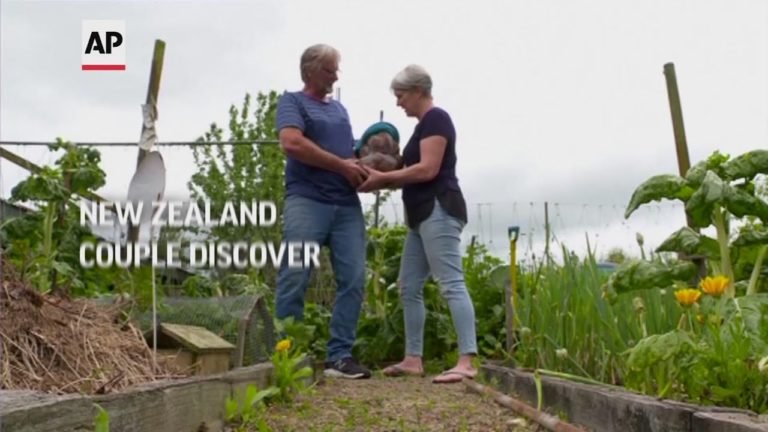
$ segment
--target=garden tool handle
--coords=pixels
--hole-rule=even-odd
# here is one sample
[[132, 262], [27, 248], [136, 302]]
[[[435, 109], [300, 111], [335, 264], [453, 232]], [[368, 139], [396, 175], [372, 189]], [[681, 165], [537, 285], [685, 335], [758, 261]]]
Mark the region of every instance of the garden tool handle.
[[519, 226], [512, 226], [508, 227], [508, 234], [510, 241], [516, 242], [518, 238], [519, 232]]

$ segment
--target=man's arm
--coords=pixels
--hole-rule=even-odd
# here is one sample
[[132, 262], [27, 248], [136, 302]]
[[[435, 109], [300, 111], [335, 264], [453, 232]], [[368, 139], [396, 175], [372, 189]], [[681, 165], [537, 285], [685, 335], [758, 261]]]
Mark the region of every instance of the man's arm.
[[340, 173], [342, 169], [343, 159], [331, 153], [326, 151], [304, 136], [301, 130], [291, 127], [287, 127], [280, 130], [279, 137], [281, 148], [285, 154], [305, 164]]
[[291, 127], [285, 127], [280, 130], [279, 135], [279, 139], [281, 147], [285, 154], [305, 164], [313, 166], [342, 174], [352, 185], [356, 187], [364, 181], [367, 176], [367, 171], [353, 159], [343, 159], [331, 153], [324, 150], [313, 142], [305, 137], [300, 129]]

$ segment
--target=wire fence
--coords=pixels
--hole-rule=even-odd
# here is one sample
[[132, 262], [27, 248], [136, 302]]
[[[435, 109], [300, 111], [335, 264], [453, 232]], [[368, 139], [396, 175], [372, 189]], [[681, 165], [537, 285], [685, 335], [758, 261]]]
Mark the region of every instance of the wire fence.
[[[562, 246], [580, 255], [587, 253], [588, 247], [600, 257], [616, 247], [628, 255], [640, 255], [637, 234], [642, 235], [647, 252], [651, 251], [670, 234], [685, 224], [684, 206], [679, 202], [652, 203], [641, 207], [627, 219], [623, 218], [627, 202], [570, 202], [517, 201], [500, 193], [499, 199], [491, 202], [478, 202], [467, 196], [469, 220], [461, 239], [465, 247], [473, 240], [486, 245], [491, 253], [505, 260], [509, 255], [508, 226], [518, 226], [521, 234], [518, 240], [518, 257], [523, 261], [542, 256], [546, 248], [555, 256], [560, 255]], [[102, 165], [107, 173], [107, 186], [99, 194], [109, 200], [124, 200], [134, 169], [134, 164], [125, 165], [126, 160], [135, 160], [137, 153], [136, 142], [78, 142], [75, 144], [100, 147]], [[190, 146], [211, 144], [194, 141], [172, 141], [158, 143], [165, 160], [167, 183], [165, 197], [170, 200], [186, 200], [189, 195], [187, 182], [196, 168]], [[49, 142], [0, 141], [0, 146], [11, 148], [14, 153], [38, 165], [52, 165], [59, 156], [45, 148]], [[28, 175], [27, 171], [0, 158], [0, 198], [7, 199], [14, 185]], [[389, 223], [404, 223], [403, 210], [399, 192], [394, 192], [379, 208], [380, 216]], [[223, 143], [227, 145], [277, 145], [275, 140], [252, 140]], [[373, 194], [362, 194], [365, 210], [372, 210], [374, 205]]]
[[[562, 256], [562, 247], [583, 257], [589, 249], [600, 259], [606, 259], [611, 250], [620, 249], [625, 256], [640, 256], [639, 234], [646, 254], [651, 253], [667, 237], [686, 223], [684, 205], [680, 202], [665, 202], [648, 204], [639, 208], [628, 218], [624, 218], [625, 204], [605, 203], [518, 202], [514, 201], [482, 202], [468, 201], [468, 222], [463, 232], [462, 241], [465, 247], [473, 240], [485, 245], [491, 253], [505, 260], [509, 257], [509, 245], [508, 229], [511, 225], [519, 227], [520, 236], [517, 241], [517, 257], [524, 262], [542, 256], [547, 248], [555, 258]], [[403, 208], [397, 196], [381, 205], [380, 211], [383, 218], [392, 223], [403, 223]], [[369, 211], [373, 204], [365, 204]]]

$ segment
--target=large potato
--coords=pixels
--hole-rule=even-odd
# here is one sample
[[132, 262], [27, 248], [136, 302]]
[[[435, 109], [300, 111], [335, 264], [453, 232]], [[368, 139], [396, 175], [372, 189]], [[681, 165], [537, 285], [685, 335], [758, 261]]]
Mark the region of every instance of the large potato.
[[364, 165], [383, 172], [395, 170], [402, 167], [402, 157], [401, 157], [398, 143], [393, 139], [391, 135], [385, 132], [380, 132], [369, 137], [362, 145], [359, 152], [360, 162]]

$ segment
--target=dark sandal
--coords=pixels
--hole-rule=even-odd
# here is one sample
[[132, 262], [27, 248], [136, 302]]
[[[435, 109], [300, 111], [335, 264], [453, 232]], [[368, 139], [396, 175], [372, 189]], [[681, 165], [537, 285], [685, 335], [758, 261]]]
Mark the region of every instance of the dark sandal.
[[[458, 383], [462, 382], [464, 378], [474, 379], [476, 374], [472, 374], [467, 372], [456, 370], [447, 370], [438, 375], [433, 378], [432, 382], [436, 384], [445, 384]], [[448, 379], [440, 379], [440, 377], [446, 378], [451, 377]]]
[[396, 364], [388, 367], [383, 370], [383, 375], [390, 377], [415, 376], [422, 377], [426, 376], [424, 372], [415, 372], [407, 370]]

